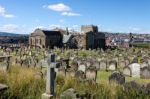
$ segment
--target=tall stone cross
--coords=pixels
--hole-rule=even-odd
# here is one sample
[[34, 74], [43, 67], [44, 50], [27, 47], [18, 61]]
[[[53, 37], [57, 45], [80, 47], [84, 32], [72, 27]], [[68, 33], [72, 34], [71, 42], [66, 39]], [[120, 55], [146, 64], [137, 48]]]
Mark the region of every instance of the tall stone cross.
[[47, 62], [48, 62], [47, 70], [46, 85], [46, 93], [42, 94], [42, 99], [50, 99], [54, 94], [54, 90], [55, 80], [56, 74], [54, 68], [58, 68], [59, 67], [58, 63], [55, 62], [55, 55], [52, 53], [48, 54], [48, 56]]

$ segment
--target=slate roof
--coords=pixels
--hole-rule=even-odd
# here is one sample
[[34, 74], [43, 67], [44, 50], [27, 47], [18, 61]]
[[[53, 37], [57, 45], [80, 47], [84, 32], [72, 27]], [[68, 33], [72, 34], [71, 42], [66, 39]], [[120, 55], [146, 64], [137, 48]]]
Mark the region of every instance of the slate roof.
[[63, 35], [63, 43], [67, 43], [72, 37], [74, 35], [68, 34], [70, 35]]
[[62, 33], [59, 31], [54, 31], [46, 30], [42, 30], [43, 33], [48, 36], [49, 35], [57, 35], [55, 34], [59, 35]]

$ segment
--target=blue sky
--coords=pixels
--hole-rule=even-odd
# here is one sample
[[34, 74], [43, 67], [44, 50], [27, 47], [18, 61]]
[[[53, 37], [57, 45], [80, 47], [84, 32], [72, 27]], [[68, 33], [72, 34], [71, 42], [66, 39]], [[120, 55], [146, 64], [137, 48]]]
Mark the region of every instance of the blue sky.
[[99, 26], [99, 31], [114, 32], [127, 32], [146, 33], [150, 33], [150, 0], [0, 0], [0, 31], [10, 32], [23, 33], [29, 34], [30, 33], [37, 27], [47, 29], [51, 29], [56, 27], [60, 27], [63, 28], [68, 27], [71, 29], [75, 30], [79, 30], [79, 29], [81, 25], [89, 25], [91, 24]]

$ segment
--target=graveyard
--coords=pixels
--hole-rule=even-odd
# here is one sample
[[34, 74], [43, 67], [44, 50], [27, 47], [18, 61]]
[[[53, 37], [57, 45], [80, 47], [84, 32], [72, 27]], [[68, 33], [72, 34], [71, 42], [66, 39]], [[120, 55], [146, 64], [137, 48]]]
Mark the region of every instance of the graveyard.
[[81, 49], [64, 49], [55, 47], [54, 49], [39, 49], [27, 47], [22, 48], [1, 48], [0, 51], [0, 98], [3, 99], [121, 99], [119, 98], [126, 99], [141, 98], [146, 99], [150, 98], [150, 53], [149, 49], [143, 48], [135, 48], [133, 47], [129, 49], [125, 48], [118, 48], [114, 50], [106, 49], [108, 50], [99, 49], [95, 50], [95, 49], [91, 50], [91, 49], [87, 50]]

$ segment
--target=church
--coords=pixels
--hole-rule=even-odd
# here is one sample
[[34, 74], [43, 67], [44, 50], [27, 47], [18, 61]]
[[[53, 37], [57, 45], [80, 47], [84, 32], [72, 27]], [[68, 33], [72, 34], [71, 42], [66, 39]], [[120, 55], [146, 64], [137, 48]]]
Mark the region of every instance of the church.
[[105, 49], [105, 33], [101, 32], [98, 32], [98, 27], [93, 25], [85, 25], [81, 26], [81, 33], [77, 33], [69, 32], [68, 29], [66, 30], [55, 28], [57, 29], [51, 30], [47, 30], [37, 29], [32, 33], [31, 34], [29, 38], [29, 46], [33, 47], [46, 48], [52, 48], [57, 47], [61, 48], [65, 47], [66, 48], [83, 49], [95, 49], [100, 48]]

